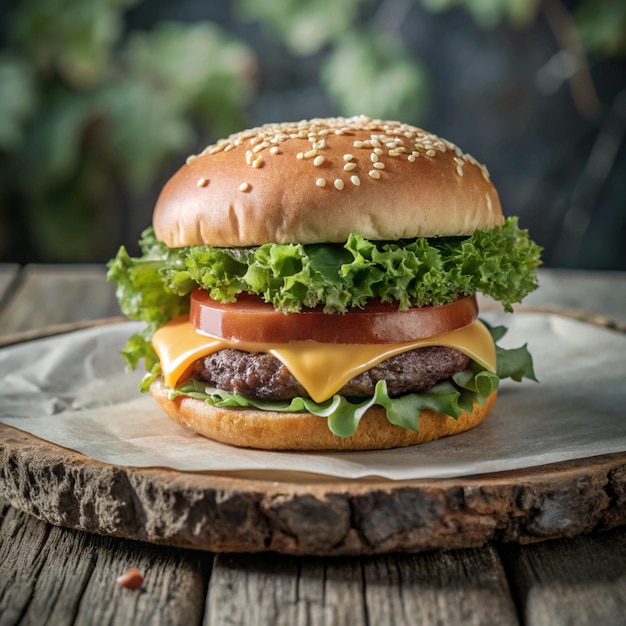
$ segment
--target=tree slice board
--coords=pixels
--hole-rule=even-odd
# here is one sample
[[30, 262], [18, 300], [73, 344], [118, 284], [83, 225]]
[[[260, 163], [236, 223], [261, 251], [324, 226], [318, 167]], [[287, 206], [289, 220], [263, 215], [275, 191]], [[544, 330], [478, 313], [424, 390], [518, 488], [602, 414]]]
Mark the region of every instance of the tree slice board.
[[344, 480], [289, 473], [259, 474], [240, 472], [227, 474], [187, 473], [161, 468], [134, 468], [102, 463], [0, 423], [0, 494], [17, 508], [52, 524], [103, 535], [129, 538], [157, 544], [219, 552], [252, 552], [273, 551], [286, 554], [349, 555], [477, 547], [494, 540], [529, 543], [615, 527], [626, 523], [626, 452], [507, 472], [455, 478], [394, 481], [379, 479]]

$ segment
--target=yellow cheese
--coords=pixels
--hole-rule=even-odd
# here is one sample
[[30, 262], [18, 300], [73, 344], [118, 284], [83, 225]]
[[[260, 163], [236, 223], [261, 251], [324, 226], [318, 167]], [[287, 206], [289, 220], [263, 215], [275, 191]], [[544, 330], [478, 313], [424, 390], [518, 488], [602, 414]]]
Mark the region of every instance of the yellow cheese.
[[169, 322], [154, 333], [153, 344], [160, 359], [165, 384], [173, 388], [195, 361], [219, 350], [230, 348], [252, 352], [262, 352], [271, 354], [280, 360], [316, 402], [321, 402], [331, 397], [350, 379], [392, 356], [418, 348], [432, 346], [443, 346], [457, 349], [490, 371], [495, 372], [496, 362], [495, 347], [487, 328], [478, 321], [462, 328], [421, 340], [391, 344], [335, 344], [305, 341], [278, 344], [229, 341], [197, 333], [185, 315]]

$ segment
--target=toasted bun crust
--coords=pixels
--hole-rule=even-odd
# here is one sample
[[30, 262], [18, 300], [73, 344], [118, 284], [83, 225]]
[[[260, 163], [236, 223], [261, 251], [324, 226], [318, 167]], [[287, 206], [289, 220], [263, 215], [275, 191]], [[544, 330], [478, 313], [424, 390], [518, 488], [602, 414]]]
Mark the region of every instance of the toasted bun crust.
[[476, 405], [471, 413], [463, 413], [458, 420], [446, 415], [429, 410], [421, 411], [418, 432], [395, 426], [388, 422], [384, 409], [377, 407], [370, 408], [363, 417], [355, 434], [346, 438], [337, 437], [328, 429], [327, 419], [306, 413], [282, 413], [243, 408], [219, 408], [190, 397], [180, 397], [170, 400], [163, 382], [157, 379], [150, 387], [151, 394], [170, 417], [182, 425], [211, 439], [236, 446], [269, 450], [364, 450], [387, 449], [412, 445], [459, 433], [479, 425], [491, 410], [496, 400], [497, 391], [490, 396], [486, 405]]
[[390, 121], [373, 120], [362, 116], [353, 118], [335, 118], [267, 125], [238, 133], [209, 147], [199, 155], [189, 157], [186, 164], [166, 184], [155, 207], [153, 225], [157, 238], [171, 247], [206, 244], [218, 247], [260, 245], [266, 243], [298, 243], [345, 242], [352, 231], [372, 240], [395, 240], [404, 238], [469, 235], [478, 229], [489, 229], [502, 223], [503, 217], [497, 193], [484, 166], [449, 142], [412, 126]]

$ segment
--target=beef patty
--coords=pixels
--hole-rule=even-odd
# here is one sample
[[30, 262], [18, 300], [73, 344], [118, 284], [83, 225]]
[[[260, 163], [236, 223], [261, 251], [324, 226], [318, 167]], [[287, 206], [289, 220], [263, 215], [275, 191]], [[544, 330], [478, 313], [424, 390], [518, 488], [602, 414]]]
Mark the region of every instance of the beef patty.
[[[195, 362], [192, 377], [214, 387], [239, 394], [251, 399], [270, 400], [288, 400], [298, 396], [307, 397], [307, 392], [278, 359], [267, 353], [249, 353], [233, 349], [223, 349]], [[393, 356], [347, 382], [337, 393], [345, 396], [364, 397], [373, 395], [376, 384], [379, 380], [386, 380], [390, 397], [427, 390], [436, 384], [451, 377], [454, 373], [464, 370], [470, 363], [469, 357], [454, 349], [443, 347], [424, 347]]]

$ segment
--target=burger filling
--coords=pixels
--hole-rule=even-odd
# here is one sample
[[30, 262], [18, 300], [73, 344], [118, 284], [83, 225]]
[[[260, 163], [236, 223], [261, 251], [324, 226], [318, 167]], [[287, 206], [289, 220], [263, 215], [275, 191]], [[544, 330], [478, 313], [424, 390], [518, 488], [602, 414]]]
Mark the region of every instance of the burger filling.
[[[250, 248], [215, 248], [207, 245], [170, 249], [148, 228], [141, 239], [142, 257], [132, 259], [123, 247], [110, 263], [108, 278], [118, 282], [117, 294], [123, 312], [130, 318], [145, 321], [145, 329], [130, 338], [123, 352], [131, 368], [144, 358], [148, 371], [140, 387], [144, 392], [161, 374], [160, 360], [152, 342], [155, 334], [179, 317], [189, 318], [192, 291], [202, 288], [215, 302], [237, 304], [238, 296], [253, 295], [282, 313], [298, 315], [308, 309], [319, 308], [329, 320], [366, 307], [370, 302], [397, 303], [399, 311], [442, 306], [479, 292], [499, 302], [507, 312], [536, 286], [536, 268], [540, 262], [540, 250], [517, 225], [517, 220], [509, 217], [502, 226], [463, 237], [419, 238], [409, 241], [373, 242], [353, 233], [345, 244], [267, 244]], [[170, 385], [170, 397], [190, 396], [221, 407], [251, 407], [274, 411], [307, 412], [328, 418], [329, 429], [338, 436], [353, 435], [363, 414], [373, 405], [383, 406], [390, 422], [417, 431], [420, 410], [431, 409], [457, 418], [476, 404], [485, 404], [502, 378], [534, 378], [532, 361], [526, 349], [504, 350], [496, 345], [497, 370], [488, 369], [459, 350], [441, 346], [414, 346], [354, 376], [335, 392], [315, 401], [280, 360], [262, 350], [245, 351], [221, 348], [196, 360], [184, 378]], [[495, 343], [507, 329], [488, 329]]]
[[[225, 348], [195, 362], [190, 378], [212, 387], [238, 394], [252, 400], [262, 400], [279, 401], [308, 396], [307, 391], [278, 359], [267, 353], [251, 353]], [[422, 392], [466, 369], [470, 363], [469, 357], [454, 349], [433, 346], [414, 350], [393, 356], [350, 380], [339, 390], [337, 394], [347, 397], [361, 398], [373, 396], [378, 382], [384, 379], [387, 383], [387, 393], [392, 398], [406, 394]]]

